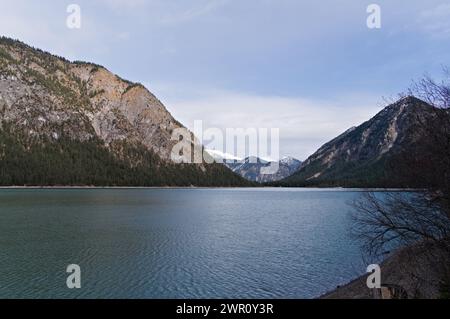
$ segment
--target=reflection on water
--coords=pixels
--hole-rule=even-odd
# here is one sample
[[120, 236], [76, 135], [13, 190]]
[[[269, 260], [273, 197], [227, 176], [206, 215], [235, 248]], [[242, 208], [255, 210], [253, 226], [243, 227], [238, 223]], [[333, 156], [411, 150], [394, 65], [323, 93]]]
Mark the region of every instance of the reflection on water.
[[[0, 190], [0, 298], [308, 298], [317, 296], [349, 280], [364, 271], [358, 247], [348, 236], [350, 201], [359, 195], [356, 191], [276, 189], [129, 189], [29, 190]], [[82, 271], [82, 290], [69, 290], [66, 286], [66, 267], [70, 264], [79, 264]]]

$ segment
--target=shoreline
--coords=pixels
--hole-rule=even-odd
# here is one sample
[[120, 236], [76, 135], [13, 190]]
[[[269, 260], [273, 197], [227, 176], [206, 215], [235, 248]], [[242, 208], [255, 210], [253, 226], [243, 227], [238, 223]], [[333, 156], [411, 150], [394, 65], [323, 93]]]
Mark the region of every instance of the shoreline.
[[415, 189], [387, 188], [353, 188], [331, 187], [241, 187], [227, 187], [205, 186], [129, 186], [0, 186], [0, 190], [134, 190], [146, 190], [144, 189], [152, 190], [235, 190], [250, 191], [248, 190], [261, 191], [289, 191], [296, 192], [294, 191], [337, 192], [357, 192], [361, 193], [368, 192], [416, 192], [421, 190]]
[[0, 190], [8, 190], [45, 189], [49, 190], [53, 189], [70, 190], [83, 189], [87, 190], [106, 189], [149, 189], [184, 189], [188, 190], [203, 189], [220, 189], [229, 190], [233, 189], [235, 190], [239, 189], [244, 190], [289, 190], [322, 191], [365, 192], [414, 192], [421, 191], [421, 189], [397, 188], [355, 188], [333, 187], [277, 187], [257, 186], [249, 187], [237, 186], [239, 187], [232, 186], [228, 187], [220, 186], [150, 186], [0, 186]]
[[440, 284], [443, 277], [442, 269], [435, 266], [433, 257], [440, 256], [441, 252], [438, 246], [429, 245], [423, 242], [412, 244], [399, 248], [390, 253], [384, 260], [379, 263], [381, 270], [381, 288], [375, 289], [371, 289], [367, 287], [367, 279], [370, 274], [366, 273], [315, 298], [316, 299], [407, 299], [436, 299], [442, 297], [441, 286]]

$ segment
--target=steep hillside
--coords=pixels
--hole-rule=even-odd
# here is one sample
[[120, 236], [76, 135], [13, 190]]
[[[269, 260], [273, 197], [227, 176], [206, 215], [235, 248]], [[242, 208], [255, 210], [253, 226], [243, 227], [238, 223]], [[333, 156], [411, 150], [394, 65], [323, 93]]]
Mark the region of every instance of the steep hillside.
[[[282, 181], [280, 185], [291, 186], [333, 186], [356, 187], [411, 187], [426, 186], [421, 184], [420, 176], [421, 172], [419, 163], [433, 160], [428, 157], [429, 145], [439, 145], [439, 139], [449, 139], [450, 117], [446, 110], [437, 109], [414, 97], [406, 97], [384, 109], [374, 117], [360, 126], [352, 128], [323, 146], [303, 163], [299, 171], [290, 177]], [[410, 180], [404, 179], [406, 169], [409, 171]], [[432, 133], [437, 130], [445, 133], [438, 135]], [[435, 159], [436, 169], [438, 169], [438, 160]], [[410, 169], [415, 167], [417, 171]]]
[[183, 127], [170, 114], [159, 100], [142, 85], [124, 80], [101, 66], [89, 63], [69, 61], [7, 38], [0, 38], [0, 185], [84, 185], [187, 186], [191, 185], [206, 186], [230, 186], [247, 185], [245, 181], [220, 164], [176, 165], [170, 159], [171, 150], [177, 141], [172, 139], [173, 130]]

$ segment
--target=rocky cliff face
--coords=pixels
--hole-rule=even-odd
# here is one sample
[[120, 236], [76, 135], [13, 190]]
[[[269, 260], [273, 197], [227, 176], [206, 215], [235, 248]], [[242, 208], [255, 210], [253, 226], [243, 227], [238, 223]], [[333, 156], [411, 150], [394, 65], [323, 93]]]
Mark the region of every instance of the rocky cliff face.
[[158, 99], [141, 85], [129, 82], [122, 79], [100, 66], [86, 63], [73, 63], [30, 48], [25, 45], [3, 39], [0, 45], [1, 67], [0, 89], [2, 100], [0, 108], [3, 120], [14, 123], [17, 128], [26, 130], [34, 134], [43, 134], [56, 139], [64, 132], [71, 136], [83, 140], [96, 136], [108, 144], [117, 141], [141, 142], [164, 159], [169, 159], [173, 142], [170, 142], [172, 131], [181, 126], [169, 113]]
[[267, 161], [254, 157], [249, 157], [243, 160], [237, 160], [225, 162], [225, 165], [229, 167], [232, 171], [248, 180], [253, 182], [264, 183], [279, 181], [295, 173], [301, 165], [301, 161], [291, 157], [286, 157], [282, 159], [272, 167], [277, 167], [278, 169], [274, 174], [264, 174], [264, 169], [269, 167], [275, 163]]
[[305, 161], [297, 173], [283, 181], [286, 185], [313, 185], [336, 186], [405, 186], [395, 179], [395, 170], [399, 170], [408, 159], [420, 157], [423, 144], [434, 143], [430, 134], [434, 126], [445, 126], [450, 127], [450, 118], [447, 111], [438, 109], [414, 97], [406, 97], [384, 109], [374, 117], [360, 126], [350, 129], [323, 146]]
[[[7, 130], [9, 135], [20, 135], [20, 144], [26, 149], [35, 144], [62, 143], [62, 139], [82, 142], [95, 141], [102, 150], [111, 153], [115, 159], [127, 162], [119, 165], [138, 166], [145, 162], [143, 152], [155, 153], [158, 163], [152, 164], [154, 170], [173, 165], [170, 160], [171, 149], [176, 142], [171, 140], [172, 131], [183, 126], [174, 119], [159, 100], [142, 85], [124, 80], [101, 66], [82, 62], [71, 62], [7, 38], [0, 38], [0, 120], [3, 131]], [[210, 166], [201, 164], [194, 168], [201, 174], [206, 173]], [[192, 173], [192, 184], [201, 184], [202, 177]], [[129, 156], [130, 148], [139, 150], [140, 156]], [[220, 175], [227, 175], [232, 180], [237, 180], [233, 175], [214, 166], [221, 171]], [[8, 148], [3, 150], [8, 154]]]

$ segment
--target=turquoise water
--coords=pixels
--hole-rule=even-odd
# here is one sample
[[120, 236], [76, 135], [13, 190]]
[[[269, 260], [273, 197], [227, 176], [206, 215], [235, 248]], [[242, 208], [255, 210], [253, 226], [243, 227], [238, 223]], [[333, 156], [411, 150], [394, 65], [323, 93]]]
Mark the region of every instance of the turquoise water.
[[[347, 235], [351, 221], [349, 203], [361, 193], [354, 191], [289, 189], [53, 189], [2, 189], [0, 193], [0, 298], [313, 298], [352, 279], [364, 271], [358, 244]], [[81, 289], [69, 290], [66, 285], [66, 266], [77, 263], [81, 268]]]

